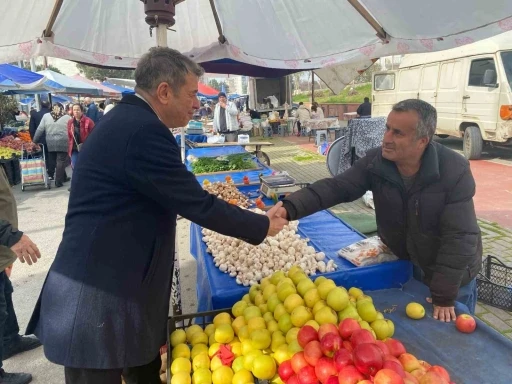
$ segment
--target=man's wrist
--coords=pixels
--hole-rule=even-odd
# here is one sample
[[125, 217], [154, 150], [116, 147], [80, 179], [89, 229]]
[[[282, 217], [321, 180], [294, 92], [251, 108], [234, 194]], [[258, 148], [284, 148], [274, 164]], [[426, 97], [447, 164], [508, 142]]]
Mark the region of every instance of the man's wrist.
[[9, 248], [13, 246], [18, 243], [23, 235], [23, 232], [18, 230], [14, 231], [12, 231], [11, 234], [8, 239], [7, 244], [7, 245]]

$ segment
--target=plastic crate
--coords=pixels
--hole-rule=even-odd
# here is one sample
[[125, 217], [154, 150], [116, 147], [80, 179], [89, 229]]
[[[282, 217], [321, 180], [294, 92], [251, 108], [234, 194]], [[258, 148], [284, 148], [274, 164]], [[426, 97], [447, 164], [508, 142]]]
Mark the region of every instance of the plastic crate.
[[211, 311], [168, 317], [167, 355], [167, 383], [170, 384], [171, 380], [171, 374], [169, 370], [171, 363], [171, 357], [172, 347], [170, 344], [170, 336], [175, 330], [180, 329], [184, 330], [190, 326], [196, 324], [200, 326], [204, 329], [208, 325], [213, 323], [213, 319], [216, 315], [220, 313], [225, 312], [231, 313], [231, 308], [226, 308], [228, 309], [223, 309]]
[[488, 255], [484, 260], [482, 264], [482, 269], [477, 278], [478, 300], [486, 304], [503, 309], [508, 311], [512, 311], [512, 268], [506, 265], [494, 256]]

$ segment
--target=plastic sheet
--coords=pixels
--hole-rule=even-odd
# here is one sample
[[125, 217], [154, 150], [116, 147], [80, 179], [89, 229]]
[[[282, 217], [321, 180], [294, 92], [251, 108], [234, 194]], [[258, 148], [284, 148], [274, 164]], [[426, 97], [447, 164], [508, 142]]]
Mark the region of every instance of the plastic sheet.
[[[207, 137], [206, 135], [194, 134], [186, 134], [185, 136], [186, 140], [197, 143], [206, 143], [207, 141]], [[181, 134], [179, 134], [175, 136], [176, 142], [177, 140], [178, 145], [181, 145]]]

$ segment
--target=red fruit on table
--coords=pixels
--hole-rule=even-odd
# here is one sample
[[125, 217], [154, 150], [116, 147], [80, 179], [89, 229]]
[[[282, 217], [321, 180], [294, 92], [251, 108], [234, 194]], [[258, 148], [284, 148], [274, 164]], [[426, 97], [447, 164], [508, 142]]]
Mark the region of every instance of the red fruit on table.
[[398, 358], [405, 371], [410, 372], [411, 372], [417, 369], [422, 368], [417, 358], [413, 355], [408, 353], [401, 354]]
[[315, 368], [311, 366], [306, 366], [301, 369], [297, 375], [299, 380], [299, 384], [316, 384], [319, 382], [317, 377], [316, 376], [315, 372]]
[[323, 353], [321, 347], [320, 342], [316, 340], [313, 340], [308, 343], [304, 348], [304, 357], [308, 364], [314, 366], [316, 365], [318, 361], [323, 355]]
[[291, 360], [286, 360], [280, 364], [278, 368], [278, 372], [279, 376], [283, 382], [287, 382], [295, 373], [294, 372], [291, 364]]
[[346, 349], [340, 349], [334, 354], [333, 359], [334, 364], [336, 371], [339, 371], [345, 367], [351, 365], [353, 365], [353, 357], [352, 352], [351, 352]]
[[361, 327], [358, 322], [357, 320], [351, 318], [347, 318], [343, 320], [342, 320], [339, 325], [339, 333], [341, 337], [345, 340], [348, 340], [352, 334], [355, 330], [361, 329]]
[[449, 382], [450, 380], [450, 376], [446, 369], [444, 367], [435, 365], [436, 366], [431, 366], [431, 367], [427, 369], [427, 372], [431, 371], [435, 372]]
[[373, 343], [366, 343], [358, 345], [354, 348], [353, 355], [354, 366], [362, 373], [366, 375], [374, 376], [383, 366], [383, 355], [380, 349]]
[[356, 384], [360, 381], [364, 380], [365, 378], [362, 373], [361, 373], [353, 366], [348, 366], [344, 368], [338, 373], [338, 384]]
[[431, 365], [427, 362], [423, 360], [419, 360], [420, 365], [427, 370], [431, 368]]
[[404, 384], [419, 384], [419, 379], [414, 376], [410, 373], [405, 371], [405, 373]]
[[404, 380], [399, 374], [392, 370], [388, 369], [382, 369], [376, 374], [373, 380], [373, 384], [404, 384]]
[[303, 351], [295, 353], [291, 360], [291, 363], [293, 371], [297, 374], [302, 368], [309, 365], [305, 359]]
[[342, 344], [343, 342], [341, 338], [338, 334], [331, 333], [327, 333], [320, 341], [321, 350], [325, 356], [332, 357], [336, 351], [340, 350], [342, 348]]
[[421, 368], [414, 370], [411, 372], [409, 373], [414, 377], [419, 381], [421, 377], [425, 375], [427, 371], [426, 370], [425, 368], [421, 367]]
[[312, 327], [308, 325], [302, 327], [299, 331], [297, 335], [297, 340], [300, 346], [304, 349], [307, 344], [311, 341], [315, 340], [319, 340], [318, 336], [318, 332]]
[[321, 325], [318, 330], [318, 340], [320, 340], [328, 333], [333, 333], [337, 335], [339, 335], [338, 328], [336, 325], [330, 323], [326, 323]]
[[396, 339], [388, 338], [385, 342], [389, 349], [391, 354], [396, 357], [398, 357], [403, 354], [406, 353], [406, 350], [402, 343]]
[[383, 368], [392, 370], [399, 374], [402, 378], [405, 378], [405, 372], [402, 366], [399, 362], [391, 361], [384, 361]]
[[362, 380], [364, 381], [360, 381], [356, 384], [373, 384], [373, 382], [369, 380]]
[[390, 353], [390, 351], [388, 347], [384, 342], [380, 340], [376, 340], [375, 343], [381, 350], [383, 353], [383, 355], [389, 355]]
[[288, 380], [287, 382], [286, 380], [286, 384], [300, 384], [297, 376], [298, 375], [295, 375], [291, 376]]
[[339, 384], [338, 377], [339, 376], [333, 376], [329, 377], [327, 381], [324, 383], [322, 384]]
[[449, 384], [449, 381], [445, 380], [444, 378], [433, 371], [427, 371], [419, 380], [419, 384]]
[[476, 323], [475, 319], [471, 316], [467, 314], [459, 314], [461, 315], [457, 316], [455, 324], [457, 329], [458, 330], [463, 333], [473, 333], [476, 328]]
[[338, 371], [335, 366], [333, 360], [327, 357], [320, 358], [315, 366], [315, 372], [316, 376], [321, 383], [326, 384], [329, 378], [338, 374]]
[[400, 361], [398, 360], [399, 359], [390, 354], [386, 355], [384, 355], [384, 361], [393, 361], [401, 365]]
[[345, 349], [351, 352], [352, 350], [353, 352], [353, 348], [351, 342], [347, 340], [345, 340], [342, 345], [344, 349]]
[[351, 336], [350, 341], [352, 345], [353, 348], [357, 347], [357, 345], [369, 343], [373, 343], [376, 341], [372, 333], [369, 331], [365, 329], [361, 329], [353, 332]]

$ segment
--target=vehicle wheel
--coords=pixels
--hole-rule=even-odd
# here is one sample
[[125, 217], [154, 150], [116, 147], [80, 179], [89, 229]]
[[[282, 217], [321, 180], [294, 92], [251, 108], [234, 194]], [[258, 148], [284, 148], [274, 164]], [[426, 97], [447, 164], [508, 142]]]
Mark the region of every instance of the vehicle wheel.
[[463, 148], [464, 156], [469, 160], [473, 160], [480, 159], [481, 157], [483, 142], [479, 127], [471, 126], [466, 128], [464, 135], [463, 144]]
[[268, 166], [270, 166], [270, 160], [269, 156], [264, 152], [260, 151], [256, 153], [256, 156], [260, 162]]
[[439, 136], [437, 137], [444, 139], [449, 137], [449, 135], [443, 134], [438, 134], [435, 136]]

